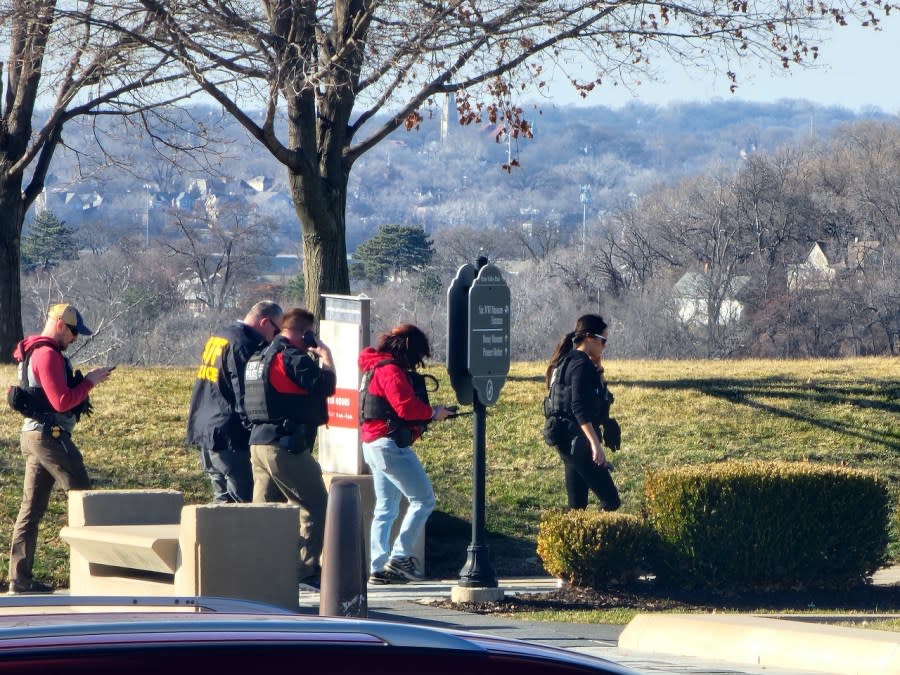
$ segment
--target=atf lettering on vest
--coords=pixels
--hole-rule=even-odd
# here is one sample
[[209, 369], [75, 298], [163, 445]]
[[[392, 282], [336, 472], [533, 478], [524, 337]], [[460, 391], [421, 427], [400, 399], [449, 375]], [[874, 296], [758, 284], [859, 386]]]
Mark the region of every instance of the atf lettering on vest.
[[218, 382], [218, 376], [219, 370], [216, 364], [220, 362], [221, 355], [224, 349], [228, 344], [228, 338], [214, 336], [209, 338], [205, 345], [201, 358], [201, 364], [198, 369], [196, 379], [207, 380], [214, 383]]

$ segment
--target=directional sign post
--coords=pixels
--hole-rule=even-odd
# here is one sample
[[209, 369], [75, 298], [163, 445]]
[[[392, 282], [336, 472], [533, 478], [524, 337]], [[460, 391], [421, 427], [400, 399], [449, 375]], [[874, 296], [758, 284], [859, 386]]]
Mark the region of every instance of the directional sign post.
[[474, 393], [471, 376], [468, 371], [468, 292], [477, 274], [477, 268], [470, 263], [460, 267], [448, 290], [447, 306], [448, 310], [447, 323], [447, 371], [452, 386], [456, 394], [458, 403], [465, 405], [472, 405]]
[[494, 405], [509, 371], [510, 361], [510, 292], [499, 269], [495, 265], [487, 264], [481, 268], [469, 291], [468, 298], [468, 371], [479, 400], [485, 405]]
[[467, 550], [467, 560], [460, 573], [459, 586], [473, 588], [496, 588], [498, 584], [484, 543], [485, 521], [486, 405], [495, 405], [508, 373], [510, 361], [510, 291], [497, 267], [480, 258], [476, 266], [466, 265], [462, 266], [448, 291], [448, 372], [459, 402], [473, 405], [473, 498], [472, 541]]

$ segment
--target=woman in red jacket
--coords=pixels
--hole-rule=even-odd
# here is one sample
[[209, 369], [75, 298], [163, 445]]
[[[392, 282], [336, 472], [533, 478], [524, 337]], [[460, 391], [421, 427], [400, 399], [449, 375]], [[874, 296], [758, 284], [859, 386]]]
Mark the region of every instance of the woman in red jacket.
[[[363, 457], [372, 471], [376, 502], [371, 529], [371, 567], [370, 584], [402, 583], [423, 578], [413, 554], [415, 545], [424, 532], [425, 524], [435, 505], [435, 498], [431, 482], [411, 446], [421, 435], [429, 422], [445, 420], [453, 411], [441, 406], [431, 406], [424, 388], [424, 379], [415, 371], [431, 353], [427, 336], [415, 325], [403, 324], [380, 336], [377, 347], [367, 347], [359, 356], [359, 367], [363, 375], [361, 427]], [[391, 530], [399, 512], [401, 497], [407, 498], [408, 507], [392, 547], [390, 540]]]

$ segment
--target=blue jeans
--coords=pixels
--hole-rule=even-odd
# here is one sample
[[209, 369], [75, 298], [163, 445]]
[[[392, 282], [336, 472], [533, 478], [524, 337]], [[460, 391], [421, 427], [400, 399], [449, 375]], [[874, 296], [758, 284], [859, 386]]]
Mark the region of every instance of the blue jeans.
[[[427, 520], [435, 506], [435, 498], [431, 482], [415, 452], [409, 447], [401, 448], [390, 438], [380, 438], [362, 445], [364, 459], [372, 471], [376, 501], [370, 535], [371, 572], [380, 571], [389, 559], [412, 556], [415, 550], [415, 544], [423, 534]], [[397, 537], [391, 549], [390, 538], [392, 527], [398, 515], [401, 497], [405, 497], [409, 503]]]
[[233, 450], [211, 451], [200, 448], [200, 464], [210, 479], [213, 491], [213, 502], [218, 503], [236, 503], [251, 502], [253, 494], [253, 482], [249, 450]]

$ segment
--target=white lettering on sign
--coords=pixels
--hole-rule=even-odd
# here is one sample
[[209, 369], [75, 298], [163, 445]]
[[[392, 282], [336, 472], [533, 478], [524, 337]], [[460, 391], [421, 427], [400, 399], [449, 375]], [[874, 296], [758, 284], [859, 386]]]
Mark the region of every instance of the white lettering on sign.
[[358, 410], [359, 402], [357, 390], [348, 388], [337, 388], [335, 394], [327, 398], [327, 405], [329, 417], [328, 425], [332, 427], [337, 427], [354, 428], [358, 427]]

